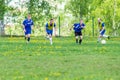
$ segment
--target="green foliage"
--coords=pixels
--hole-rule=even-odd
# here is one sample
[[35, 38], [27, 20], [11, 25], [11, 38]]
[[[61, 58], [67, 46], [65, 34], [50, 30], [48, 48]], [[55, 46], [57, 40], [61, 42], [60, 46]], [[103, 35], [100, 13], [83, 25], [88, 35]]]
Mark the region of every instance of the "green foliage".
[[32, 19], [36, 22], [36, 21], [39, 22], [44, 21], [46, 18], [51, 17], [50, 10], [51, 7], [47, 1], [43, 0], [30, 0], [30, 2], [28, 4], [28, 12], [32, 15]]
[[[95, 18], [97, 22], [97, 18], [100, 17], [102, 18], [105, 23], [106, 26], [109, 31], [108, 30], [109, 34], [113, 35], [111, 34], [114, 34], [114, 32], [117, 32], [115, 31], [119, 29], [120, 24], [119, 26], [118, 23], [119, 25], [119, 20], [118, 19], [120, 16], [117, 14], [120, 12], [116, 11], [119, 9], [118, 5], [119, 7], [118, 3], [119, 4], [118, 0], [105, 0], [97, 7], [96, 8], [94, 11], [92, 11], [91, 15], [95, 17]], [[117, 33], [118, 32], [119, 32], [118, 30]]]
[[52, 16], [50, 12], [51, 7], [49, 3], [45, 0], [31, 0], [27, 3], [28, 7], [27, 5], [28, 9], [28, 13], [31, 14], [33, 20], [35, 24], [34, 28], [35, 26], [34, 30], [36, 30], [32, 32], [35, 32], [36, 31], [35, 35], [39, 35], [43, 33], [39, 33], [44, 31], [44, 27], [46, 22], [47, 21], [51, 20], [49, 19], [53, 17]]
[[5, 2], [4, 1], [6, 0], [0, 0], [0, 20], [3, 20], [5, 11]]
[[[13, 10], [12, 7], [9, 7], [7, 6], [8, 4], [11, 0], [0, 0], [0, 20], [4, 20], [4, 16], [5, 12], [7, 12], [9, 10]], [[6, 2], [6, 3], [5, 4], [5, 2]]]
[[[82, 17], [85, 23], [87, 28], [83, 31], [85, 35], [91, 35], [93, 31], [92, 30], [92, 24], [93, 24], [91, 20], [94, 18], [95, 36], [99, 35], [98, 34], [98, 24], [97, 20], [98, 18], [102, 18], [103, 22], [105, 22], [106, 30], [107, 30], [107, 34], [114, 36], [119, 36], [120, 34], [120, 1], [118, 0], [51, 0], [53, 1], [47, 0], [28, 0], [27, 7], [25, 3], [23, 6], [26, 6], [26, 11], [24, 12], [20, 11], [18, 8], [8, 7], [7, 4], [12, 0], [5, 0], [7, 1], [5, 5], [3, 4], [3, 0], [0, 1], [2, 1], [0, 4], [3, 6], [1, 6], [0, 10], [1, 10], [0, 16], [2, 19], [4, 15], [3, 14], [7, 12], [11, 14], [10, 15], [14, 18], [17, 18], [16, 22], [20, 25], [22, 21], [25, 18], [22, 16], [26, 16], [29, 12], [32, 16], [32, 18], [35, 23], [35, 29], [38, 29], [35, 31], [40, 31], [35, 33], [37, 34], [38, 32], [39, 34], [43, 32], [44, 32], [44, 27], [46, 22], [49, 21], [50, 18], [55, 18], [55, 22], [56, 20], [57, 24], [59, 24], [58, 19], [59, 15], [61, 18], [61, 28], [62, 34], [66, 35], [70, 35], [70, 31], [69, 33], [68, 30], [72, 25], [73, 23], [78, 22], [79, 22], [80, 17], [81, 19]], [[61, 9], [58, 8], [63, 7], [62, 4], [65, 4], [65, 10]], [[22, 6], [21, 4], [18, 5]], [[16, 26], [18, 26], [17, 24]]]
[[91, 4], [91, 0], [70, 0], [67, 5], [66, 8], [66, 10], [70, 10], [74, 16], [80, 18], [81, 16], [81, 19], [83, 15], [84, 16], [88, 13], [89, 7], [90, 2]]

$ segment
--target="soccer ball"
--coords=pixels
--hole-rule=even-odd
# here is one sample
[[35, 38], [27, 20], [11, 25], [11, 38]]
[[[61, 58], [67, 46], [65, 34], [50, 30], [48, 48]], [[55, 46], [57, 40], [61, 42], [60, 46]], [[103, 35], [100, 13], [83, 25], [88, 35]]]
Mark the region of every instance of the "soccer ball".
[[106, 44], [106, 40], [101, 40], [101, 44]]

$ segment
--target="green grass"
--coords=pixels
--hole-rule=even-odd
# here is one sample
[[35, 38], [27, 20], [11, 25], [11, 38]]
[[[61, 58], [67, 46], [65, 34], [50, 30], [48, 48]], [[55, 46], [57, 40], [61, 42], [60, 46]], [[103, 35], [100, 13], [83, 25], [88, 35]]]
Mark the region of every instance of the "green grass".
[[107, 40], [107, 44], [103, 45], [99, 43], [96, 43], [96, 38], [84, 38], [83, 43], [82, 45], [75, 44], [75, 42], [74, 37], [67, 37], [53, 38], [54, 43], [52, 46], [49, 44], [49, 40], [47, 40], [43, 37], [32, 37], [31, 42], [31, 43], [27, 45], [22, 37], [15, 37], [11, 38], [5, 37], [0, 37], [0, 80], [120, 80], [120, 38], [112, 38], [109, 40]]

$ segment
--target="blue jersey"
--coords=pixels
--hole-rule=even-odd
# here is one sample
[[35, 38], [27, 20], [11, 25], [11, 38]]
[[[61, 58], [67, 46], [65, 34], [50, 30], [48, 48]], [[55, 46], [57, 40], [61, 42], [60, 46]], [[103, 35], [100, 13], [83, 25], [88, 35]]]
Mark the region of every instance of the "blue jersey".
[[106, 30], [102, 28], [105, 27], [105, 23], [103, 21], [100, 25], [100, 34], [103, 35], [105, 34]]
[[30, 30], [31, 32], [31, 26], [35, 25], [34, 24], [32, 20], [31, 19], [29, 20], [27, 19], [23, 21], [23, 24], [25, 28], [25, 30]]
[[105, 23], [102, 23], [102, 27], [106, 26], [105, 25]]
[[73, 28], [75, 32], [80, 32], [85, 26], [84, 22], [83, 24], [77, 23], [76, 22], [73, 26], [75, 27]]
[[56, 27], [56, 24], [54, 23], [50, 24], [50, 22], [46, 24], [46, 30], [53, 30], [53, 27]]
[[99, 29], [102, 30], [103, 28], [104, 26], [105, 28], [105, 23], [103, 22], [101, 23], [99, 23]]

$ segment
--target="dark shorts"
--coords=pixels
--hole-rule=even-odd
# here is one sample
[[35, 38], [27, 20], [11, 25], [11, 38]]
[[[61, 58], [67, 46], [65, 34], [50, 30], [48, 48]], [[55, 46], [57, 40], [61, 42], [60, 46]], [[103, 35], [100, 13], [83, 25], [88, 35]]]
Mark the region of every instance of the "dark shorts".
[[25, 35], [31, 34], [31, 30], [26, 30]]
[[103, 36], [105, 34], [106, 30], [103, 30], [102, 33], [100, 29], [100, 31], [101, 33], [99, 34]]
[[52, 35], [53, 34], [53, 30], [48, 30], [47, 28], [46, 32], [47, 30], [47, 34]]
[[79, 32], [75, 32], [75, 36], [82, 36], [82, 32], [81, 31]]

